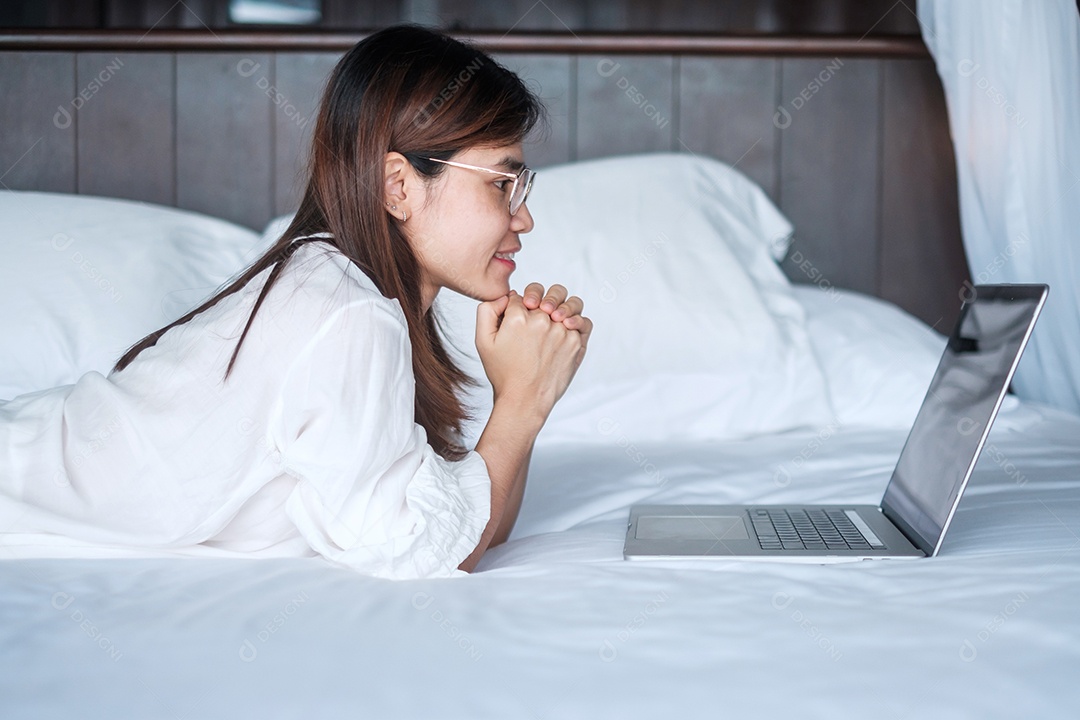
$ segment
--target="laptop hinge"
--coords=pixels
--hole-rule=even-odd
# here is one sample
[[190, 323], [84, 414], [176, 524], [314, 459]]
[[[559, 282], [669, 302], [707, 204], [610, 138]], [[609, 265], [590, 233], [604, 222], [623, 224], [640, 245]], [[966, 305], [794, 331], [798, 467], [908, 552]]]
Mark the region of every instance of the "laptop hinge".
[[912, 527], [911, 527], [883, 501], [880, 506], [880, 510], [885, 516], [904, 537], [915, 547], [922, 551], [928, 557], [933, 555], [934, 545], [925, 542]]

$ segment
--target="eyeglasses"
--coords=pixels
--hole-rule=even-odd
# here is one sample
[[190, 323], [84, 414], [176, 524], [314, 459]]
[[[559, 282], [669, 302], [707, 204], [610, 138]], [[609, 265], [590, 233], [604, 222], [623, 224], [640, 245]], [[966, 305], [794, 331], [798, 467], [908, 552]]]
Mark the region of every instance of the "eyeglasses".
[[427, 160], [464, 169], [479, 171], [500, 175], [513, 180], [513, 184], [510, 191], [508, 207], [511, 215], [515, 215], [518, 210], [525, 202], [531, 190], [536, 173], [532, 169], [525, 167], [517, 174], [504, 172], [492, 169], [429, 157]]

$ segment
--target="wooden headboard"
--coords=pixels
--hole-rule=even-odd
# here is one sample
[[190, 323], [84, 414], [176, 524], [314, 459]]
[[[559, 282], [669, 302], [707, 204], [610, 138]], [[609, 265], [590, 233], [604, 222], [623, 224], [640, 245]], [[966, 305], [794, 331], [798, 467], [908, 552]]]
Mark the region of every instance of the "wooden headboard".
[[[715, 157], [732, 164], [762, 185], [796, 226], [796, 240], [783, 267], [792, 281], [855, 289], [893, 301], [944, 332], [954, 322], [967, 269], [960, 236], [954, 159], [941, 86], [924, 44], [915, 38], [638, 35], [569, 34], [465, 35], [523, 76], [546, 101], [551, 115], [550, 134], [525, 148], [532, 166], [644, 151], [680, 151]], [[270, 218], [295, 209], [302, 163], [323, 81], [341, 54], [364, 36], [359, 33], [288, 33], [157, 31], [0, 32], [0, 188], [80, 193], [134, 199], [200, 211], [260, 230]]]

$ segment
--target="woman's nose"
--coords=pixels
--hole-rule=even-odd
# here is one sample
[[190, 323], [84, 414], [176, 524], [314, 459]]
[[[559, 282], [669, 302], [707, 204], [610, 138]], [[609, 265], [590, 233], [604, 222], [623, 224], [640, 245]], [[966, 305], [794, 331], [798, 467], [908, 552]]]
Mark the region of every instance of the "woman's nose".
[[528, 233], [533, 229], [535, 222], [525, 202], [518, 209], [511, 219], [511, 229], [517, 233]]

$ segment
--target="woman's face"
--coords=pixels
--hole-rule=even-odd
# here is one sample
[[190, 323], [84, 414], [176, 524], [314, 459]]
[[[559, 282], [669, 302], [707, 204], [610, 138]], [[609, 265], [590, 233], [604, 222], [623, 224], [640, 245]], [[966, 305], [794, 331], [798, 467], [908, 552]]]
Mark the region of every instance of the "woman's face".
[[[530, 231], [534, 223], [527, 206], [523, 204], [512, 217], [508, 207], [513, 180], [500, 175], [446, 165], [439, 177], [428, 183], [420, 182], [420, 176], [412, 171], [413, 181], [404, 183], [404, 197], [397, 211], [389, 211], [400, 218], [402, 208], [409, 214], [403, 228], [422, 268], [424, 308], [429, 308], [439, 290], [444, 287], [478, 300], [489, 301], [505, 295], [510, 291], [510, 277], [516, 267], [512, 255], [522, 248], [519, 235]], [[504, 147], [477, 147], [466, 150], [450, 159], [455, 162], [517, 174], [523, 165], [522, 147], [518, 144]]]

